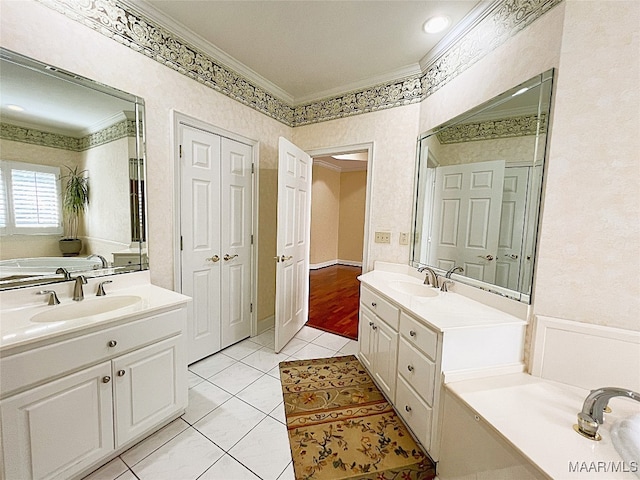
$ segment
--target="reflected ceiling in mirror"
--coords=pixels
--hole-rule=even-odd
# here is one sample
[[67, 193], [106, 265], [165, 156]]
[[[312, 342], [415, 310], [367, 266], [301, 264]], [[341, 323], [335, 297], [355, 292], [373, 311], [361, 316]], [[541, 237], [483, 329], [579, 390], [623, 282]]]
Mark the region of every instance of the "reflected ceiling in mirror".
[[462, 267], [463, 271], [452, 276], [456, 280], [530, 304], [542, 184], [554, 70], [550, 70], [449, 121], [419, 137], [413, 226], [411, 264], [416, 267], [429, 265], [442, 275], [454, 267]]
[[[97, 276], [149, 268], [146, 251], [144, 138], [144, 103], [140, 98], [4, 49], [0, 49], [0, 150], [1, 154], [0, 207], [0, 289], [45, 284], [64, 280], [64, 273], [55, 273], [60, 267], [70, 273]], [[80, 217], [77, 236], [62, 228], [68, 218], [62, 209], [62, 192], [70, 169], [76, 169], [88, 177], [89, 197], [85, 211]], [[63, 234], [67, 237], [77, 237], [81, 242], [81, 251], [75, 255], [62, 254], [59, 244]]]

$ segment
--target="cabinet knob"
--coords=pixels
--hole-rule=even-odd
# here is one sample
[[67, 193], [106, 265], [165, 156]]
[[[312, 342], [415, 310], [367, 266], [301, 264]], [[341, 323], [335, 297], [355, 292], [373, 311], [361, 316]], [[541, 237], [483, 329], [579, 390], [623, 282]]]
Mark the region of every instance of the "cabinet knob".
[[108, 342], [108, 346], [111, 347], [115, 347], [117, 345], [117, 341], [113, 340], [111, 340]]
[[371, 304], [374, 309], [377, 305], [377, 303], [376, 302], [372, 302]]
[[407, 368], [409, 372], [410, 372], [414, 371], [414, 367], [412, 365], [408, 365]]
[[117, 373], [117, 375], [121, 377], [125, 375], [126, 373], [126, 371], [124, 370], [119, 370]]
[[411, 410], [412, 410], [410, 406], [406, 405], [405, 406], [405, 411], [407, 412], [411, 412]]
[[410, 336], [414, 337], [416, 336], [416, 332], [412, 330], [411, 329], [409, 333], [410, 335]]
[[378, 327], [374, 324], [375, 325], [372, 325], [373, 330], [377, 330]]
[[111, 378], [110, 376], [105, 376], [102, 378], [102, 382], [105, 383], [105, 384], [110, 382]]
[[370, 321], [369, 324], [370, 327], [373, 327], [374, 325], [374, 323]]

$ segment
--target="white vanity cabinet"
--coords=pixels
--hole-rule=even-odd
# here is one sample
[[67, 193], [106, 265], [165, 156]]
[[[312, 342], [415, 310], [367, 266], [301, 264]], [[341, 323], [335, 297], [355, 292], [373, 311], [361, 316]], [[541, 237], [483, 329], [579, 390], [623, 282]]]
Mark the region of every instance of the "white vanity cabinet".
[[435, 395], [440, 379], [438, 348], [443, 343], [438, 341], [438, 334], [404, 312], [399, 307], [363, 285], [361, 289], [359, 346], [359, 357], [385, 395], [393, 404], [421, 444], [431, 453], [434, 413], [434, 401], [439, 395]]
[[113, 327], [82, 334], [26, 350], [4, 353], [0, 361], [3, 378], [0, 404], [3, 471], [0, 477], [7, 480], [70, 478], [86, 473], [170, 420], [180, 415], [187, 404], [186, 364], [182, 332], [186, 323], [186, 308], [182, 307], [129, 321]]
[[511, 314], [476, 301], [453, 291], [443, 292], [423, 284], [423, 279], [411, 275], [416, 271], [406, 266], [376, 262], [376, 269], [360, 276], [361, 285], [359, 358], [381, 390], [434, 461], [438, 461], [441, 447], [442, 390], [444, 383], [488, 374], [521, 372], [526, 321]]
[[368, 369], [385, 395], [392, 401], [395, 396], [397, 372], [396, 367], [398, 344], [398, 330], [399, 308], [387, 301], [370, 290], [364, 287], [361, 289], [360, 306], [359, 339], [360, 358]]

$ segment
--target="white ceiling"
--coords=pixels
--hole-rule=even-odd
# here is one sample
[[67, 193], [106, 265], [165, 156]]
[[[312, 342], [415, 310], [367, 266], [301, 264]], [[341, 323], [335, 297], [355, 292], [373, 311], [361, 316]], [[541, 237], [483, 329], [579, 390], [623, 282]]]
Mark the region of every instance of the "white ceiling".
[[[446, 35], [450, 35], [470, 18], [482, 11], [491, 2], [474, 0], [417, 1], [395, 0], [258, 0], [127, 0], [149, 17], [207, 52], [217, 51], [216, 59], [253, 80], [265, 80], [260, 85], [270, 84], [269, 92], [293, 104], [303, 103], [419, 73], [419, 63]], [[434, 15], [448, 15], [452, 21], [451, 27], [439, 34], [429, 35], [422, 31], [423, 22]]]

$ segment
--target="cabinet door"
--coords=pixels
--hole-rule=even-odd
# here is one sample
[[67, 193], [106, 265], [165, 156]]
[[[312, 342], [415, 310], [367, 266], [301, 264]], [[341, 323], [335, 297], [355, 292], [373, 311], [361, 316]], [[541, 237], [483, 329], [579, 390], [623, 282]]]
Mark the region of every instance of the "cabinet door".
[[375, 333], [375, 342], [373, 360], [373, 370], [378, 384], [393, 403], [395, 394], [398, 341], [398, 333], [379, 319], [376, 319], [374, 327]]
[[98, 365], [3, 400], [0, 404], [5, 474], [7, 480], [58, 478], [68, 478], [109, 454], [114, 448], [113, 432], [111, 362], [105, 362]]
[[373, 348], [375, 344], [375, 331], [372, 327], [374, 324], [375, 317], [364, 308], [361, 306], [360, 310], [359, 333], [358, 339], [359, 347], [359, 357], [364, 366], [373, 374], [373, 367], [372, 363], [373, 355]]
[[128, 441], [152, 428], [157, 424], [185, 408], [187, 404], [186, 363], [183, 354], [182, 336], [178, 336], [154, 344], [113, 360], [116, 448], [120, 447]]

